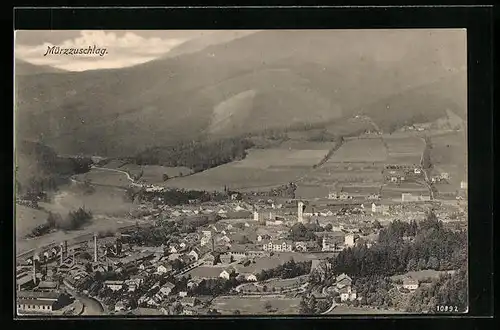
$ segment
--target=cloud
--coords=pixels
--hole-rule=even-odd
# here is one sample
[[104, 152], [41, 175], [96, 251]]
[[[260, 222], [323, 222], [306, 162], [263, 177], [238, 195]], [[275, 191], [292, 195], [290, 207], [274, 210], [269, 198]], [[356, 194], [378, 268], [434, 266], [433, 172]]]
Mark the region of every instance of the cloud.
[[[81, 71], [94, 69], [111, 68], [118, 68], [143, 63], [159, 57], [167, 53], [173, 48], [190, 39], [188, 38], [165, 38], [154, 37], [148, 38], [142, 37], [132, 32], [125, 32], [121, 37], [114, 32], [98, 31], [81, 31], [80, 36], [73, 39], [69, 39], [59, 44], [55, 45], [47, 42], [37, 45], [24, 45], [16, 44], [15, 51], [15, 56], [30, 63], [41, 65], [48, 65], [59, 68], [72, 71]], [[49, 54], [45, 56], [48, 48], [54, 46], [58, 46], [62, 48], [87, 48], [95, 46], [101, 49], [105, 48], [107, 52], [105, 56], [80, 54], [78, 55], [53, 55]]]

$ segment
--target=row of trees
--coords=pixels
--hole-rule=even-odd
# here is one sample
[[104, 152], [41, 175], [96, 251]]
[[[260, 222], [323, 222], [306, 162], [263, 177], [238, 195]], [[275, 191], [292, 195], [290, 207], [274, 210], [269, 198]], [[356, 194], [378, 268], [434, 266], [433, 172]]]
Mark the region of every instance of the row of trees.
[[64, 218], [58, 213], [49, 212], [45, 223], [42, 224], [35, 227], [27, 237], [37, 237], [42, 236], [46, 234], [55, 229], [70, 230], [75, 230], [80, 228], [86, 224], [90, 222], [93, 217], [91, 211], [80, 208], [78, 210], [69, 212], [69, 214]]
[[416, 235], [411, 242], [402, 238], [413, 228], [414, 224], [406, 224], [396, 221], [391, 224], [388, 228], [381, 230], [378, 243], [370, 248], [363, 244], [344, 250], [332, 261], [334, 273], [347, 273], [353, 276], [363, 277], [370, 275], [382, 275], [389, 276], [403, 273], [409, 270], [416, 270], [428, 268], [439, 270], [457, 269], [466, 261], [467, 241], [467, 234], [463, 232], [455, 232], [444, 229], [442, 225], [433, 215], [429, 215], [426, 221], [419, 224]]
[[136, 164], [143, 165], [160, 165], [172, 167], [184, 166], [190, 168], [195, 172], [201, 171], [237, 160], [243, 159], [246, 155], [246, 150], [254, 145], [249, 139], [237, 137], [239, 138], [231, 138], [207, 141], [191, 141], [166, 147], [157, 147], [151, 148], [137, 155], [133, 160]]
[[331, 304], [330, 300], [319, 300], [313, 295], [303, 295], [300, 302], [299, 307], [299, 313], [305, 315], [320, 314], [328, 310]]
[[262, 281], [273, 278], [281, 278], [283, 279], [292, 278], [310, 273], [312, 262], [310, 261], [296, 262], [293, 258], [288, 261], [274, 268], [270, 269], [263, 269], [257, 276], [258, 281]]
[[443, 311], [437, 309], [440, 305], [447, 308], [451, 307], [451, 312], [462, 313], [466, 311], [468, 306], [468, 289], [467, 285], [468, 281], [468, 274], [465, 266], [454, 274], [448, 274], [440, 277], [427, 286], [421, 286], [413, 295], [410, 300], [407, 311], [420, 313], [424, 312], [433, 313], [438, 313]]
[[132, 202], [134, 201], [151, 202], [156, 203], [161, 198], [162, 203], [171, 206], [186, 205], [194, 201], [198, 203], [209, 202], [220, 202], [226, 200], [228, 197], [228, 193], [191, 190], [177, 189], [171, 189], [155, 192], [148, 192], [144, 189], [140, 189], [135, 187], [128, 187], [125, 196], [126, 200]]
[[183, 234], [194, 233], [197, 228], [205, 226], [218, 221], [220, 217], [211, 215], [209, 216], [200, 216], [184, 219], [180, 221], [163, 221], [160, 226], [141, 227], [137, 226], [134, 231], [130, 232], [130, 235], [123, 238], [124, 243], [128, 243], [143, 246], [160, 246], [163, 244], [167, 244], [175, 240]]

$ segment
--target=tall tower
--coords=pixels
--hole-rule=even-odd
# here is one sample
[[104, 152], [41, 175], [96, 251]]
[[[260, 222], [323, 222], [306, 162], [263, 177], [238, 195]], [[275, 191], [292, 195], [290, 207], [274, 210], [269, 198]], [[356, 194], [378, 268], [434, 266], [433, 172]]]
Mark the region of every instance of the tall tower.
[[94, 261], [96, 264], [98, 260], [97, 243], [97, 235], [98, 234], [94, 233]]
[[253, 216], [253, 220], [257, 222], [259, 221], [259, 213], [255, 210], [254, 209]]
[[303, 202], [298, 202], [298, 222], [302, 223], [303, 221], [303, 209], [304, 205]]

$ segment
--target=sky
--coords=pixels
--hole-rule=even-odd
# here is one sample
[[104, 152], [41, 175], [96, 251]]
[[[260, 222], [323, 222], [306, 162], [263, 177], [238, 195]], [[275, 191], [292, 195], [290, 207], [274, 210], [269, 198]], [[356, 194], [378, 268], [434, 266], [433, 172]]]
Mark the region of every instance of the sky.
[[[175, 54], [172, 50], [179, 46], [192, 51], [201, 49], [205, 46], [224, 42], [256, 32], [251, 30], [123, 30], [90, 30], [24, 31], [15, 31], [15, 57], [36, 65], [46, 65], [61, 69], [72, 71], [82, 71], [99, 69], [120, 68], [143, 63], [165, 56]], [[464, 42], [461, 49], [442, 50], [443, 62], [454, 62], [455, 56], [465, 65], [462, 54], [465, 49], [465, 30], [415, 30], [393, 29], [391, 30], [360, 30], [311, 30], [312, 37], [318, 33], [326, 33], [347, 32], [350, 36], [363, 38], [364, 32], [370, 31], [370, 35], [382, 36], [386, 33], [395, 34], [407, 41], [407, 45], [399, 49], [382, 47], [375, 41], [372, 57], [379, 61], [397, 60], [412, 49], [412, 38], [425, 38], [427, 34], [435, 33], [446, 40], [446, 38], [461, 36]], [[94, 47], [107, 50], [107, 54], [102, 57], [98, 54], [88, 55], [66, 55], [46, 54], [48, 49], [53, 46], [76, 49]], [[367, 38], [366, 42], [374, 42]], [[355, 52], [355, 46], [351, 51]]]
[[[15, 57], [36, 65], [47, 65], [61, 69], [72, 71], [83, 71], [87, 70], [125, 67], [147, 62], [165, 55], [174, 48], [188, 41], [204, 38], [210, 40], [207, 42], [216, 43], [218, 39], [225, 40], [239, 37], [255, 31], [217, 31], [185, 30], [149, 30], [138, 31], [134, 30], [126, 31], [87, 30], [83, 31], [76, 30], [38, 31], [21, 31], [15, 31]], [[101, 49], [106, 48], [107, 54], [103, 56], [98, 55], [89, 55], [67, 56], [46, 54], [49, 47], [56, 46], [63, 48], [83, 48], [94, 47]]]

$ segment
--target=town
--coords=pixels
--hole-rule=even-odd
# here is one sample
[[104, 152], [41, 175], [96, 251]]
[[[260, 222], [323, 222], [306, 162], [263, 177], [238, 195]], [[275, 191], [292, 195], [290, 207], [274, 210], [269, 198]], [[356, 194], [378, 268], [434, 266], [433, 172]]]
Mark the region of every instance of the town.
[[[95, 233], [71, 242], [65, 241], [38, 250], [17, 261], [17, 309], [23, 315], [46, 313], [59, 315], [98, 314], [170, 315], [198, 315], [271, 313], [278, 310], [283, 314], [304, 312], [325, 314], [345, 306], [369, 305], [356, 287], [353, 275], [348, 273], [332, 273], [332, 267], [339, 253], [361, 246], [368, 249], [377, 246], [381, 230], [400, 220], [413, 224], [423, 222], [431, 213], [451, 231], [462, 232], [467, 226], [466, 203], [458, 196], [455, 202], [440, 202], [403, 193], [399, 202], [381, 202], [378, 195], [369, 190], [364, 193], [333, 192], [321, 199], [307, 201], [283, 198], [267, 198], [251, 193], [227, 192], [219, 202], [190, 200], [186, 205], [170, 206], [160, 201], [164, 189], [143, 188], [150, 195], [131, 217], [146, 220], [113, 233]], [[407, 274], [394, 280], [394, 288], [401, 296], [410, 295], [423, 283]], [[408, 271], [456, 271], [439, 265], [430, 265], [432, 258]], [[416, 232], [404, 234], [401, 238], [409, 242], [416, 237]], [[313, 297], [315, 308], [308, 307], [308, 297]], [[419, 174], [422, 168], [414, 167], [411, 174]]]

